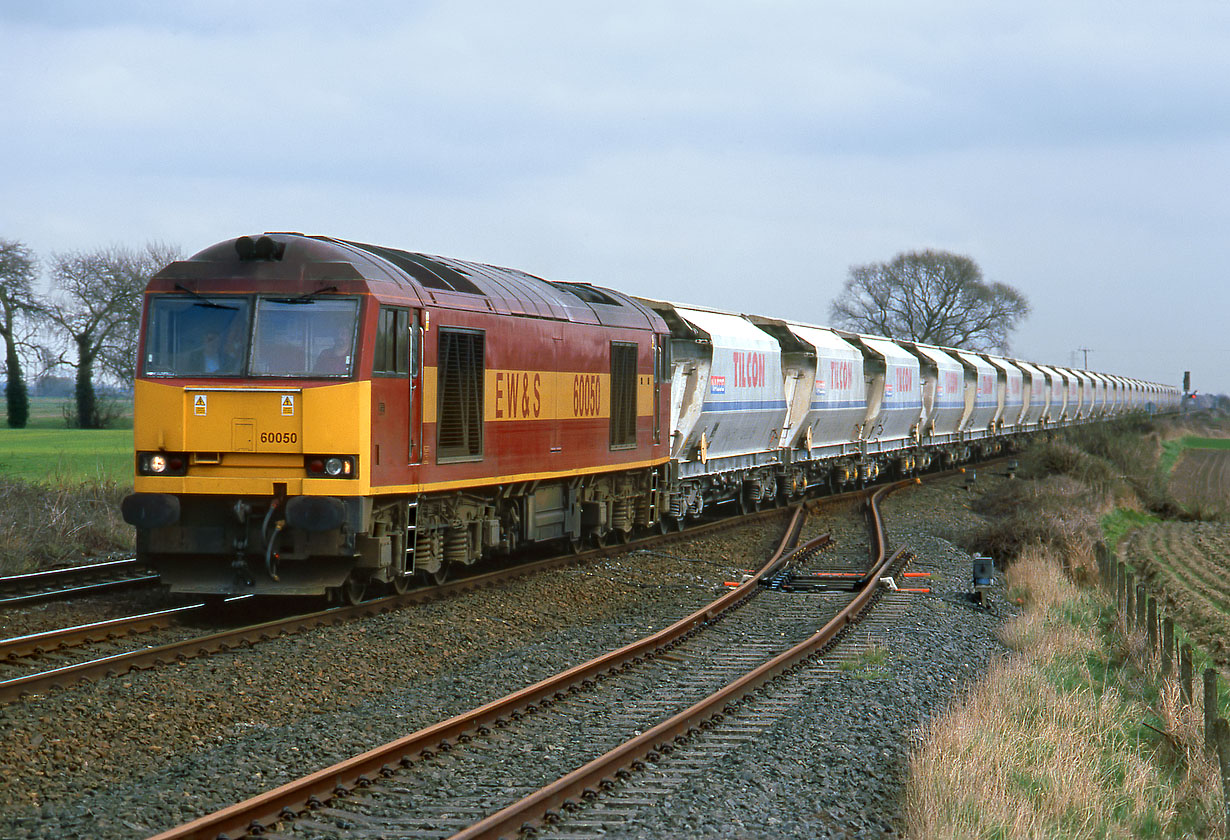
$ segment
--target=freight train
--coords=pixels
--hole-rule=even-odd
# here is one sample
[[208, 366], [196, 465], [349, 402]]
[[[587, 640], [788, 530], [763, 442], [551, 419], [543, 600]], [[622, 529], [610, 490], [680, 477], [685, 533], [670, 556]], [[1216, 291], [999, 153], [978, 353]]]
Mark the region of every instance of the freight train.
[[1130, 413], [1174, 409], [1181, 395], [1170, 385], [832, 329], [789, 320], [640, 298], [580, 282], [553, 282], [516, 270], [319, 236], [273, 233], [224, 241], [156, 273], [145, 292], [135, 390], [135, 492], [122, 502], [123, 518], [136, 528], [138, 553], [174, 591], [204, 594], [324, 595], [354, 603], [373, 585], [404, 592], [415, 576], [442, 581], [449, 569], [547, 541], [571, 546], [625, 539], [640, 529], [679, 527], [718, 504], [749, 508], [979, 458], [1017, 445], [1025, 436]]

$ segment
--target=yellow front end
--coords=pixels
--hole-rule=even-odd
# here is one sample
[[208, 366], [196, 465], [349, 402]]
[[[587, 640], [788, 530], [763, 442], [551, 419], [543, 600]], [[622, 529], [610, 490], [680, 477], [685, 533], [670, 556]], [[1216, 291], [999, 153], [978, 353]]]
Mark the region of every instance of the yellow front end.
[[333, 593], [345, 584], [369, 547], [365, 541], [371, 515], [370, 476], [364, 456], [371, 451], [370, 381], [303, 387], [182, 385], [140, 379], [136, 384], [134, 428], [136, 455], [135, 492], [123, 501], [124, 519], [137, 528], [138, 555], [159, 571], [173, 591], [222, 595], [251, 594], [303, 595]]
[[[186, 474], [178, 476], [135, 475], [136, 492], [229, 495], [310, 495], [314, 494], [364, 496], [370, 493], [370, 476], [364, 468], [362, 455], [371, 451], [370, 381], [302, 388], [181, 386], [139, 379], [135, 394], [134, 441], [137, 452], [181, 453], [186, 458]], [[356, 458], [356, 473], [353, 478], [309, 478], [304, 455], [342, 455]]]

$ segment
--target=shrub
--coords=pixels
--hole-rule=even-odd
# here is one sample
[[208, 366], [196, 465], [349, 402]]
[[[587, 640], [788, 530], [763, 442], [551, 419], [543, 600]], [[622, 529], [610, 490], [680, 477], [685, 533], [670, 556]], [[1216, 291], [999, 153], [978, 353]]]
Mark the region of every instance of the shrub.
[[1069, 571], [1078, 577], [1086, 576], [1095, 567], [1094, 546], [1102, 537], [1097, 510], [1106, 507], [1105, 496], [1091, 492], [1087, 486], [1067, 476], [1058, 475], [1039, 480], [1022, 480], [1010, 483], [999, 493], [985, 495], [977, 504], [978, 511], [989, 517], [989, 521], [973, 538], [972, 550], [984, 552], [1006, 564], [1014, 561], [1028, 548], [1045, 548], [1070, 561]]

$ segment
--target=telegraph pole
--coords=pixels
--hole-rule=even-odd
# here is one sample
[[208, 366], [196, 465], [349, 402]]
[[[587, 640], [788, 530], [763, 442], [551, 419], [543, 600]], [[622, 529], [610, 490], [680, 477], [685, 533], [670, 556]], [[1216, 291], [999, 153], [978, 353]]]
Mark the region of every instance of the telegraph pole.
[[1077, 352], [1082, 352], [1084, 355], [1084, 361], [1083, 368], [1088, 370], [1088, 353], [1092, 350], [1089, 348], [1077, 348]]

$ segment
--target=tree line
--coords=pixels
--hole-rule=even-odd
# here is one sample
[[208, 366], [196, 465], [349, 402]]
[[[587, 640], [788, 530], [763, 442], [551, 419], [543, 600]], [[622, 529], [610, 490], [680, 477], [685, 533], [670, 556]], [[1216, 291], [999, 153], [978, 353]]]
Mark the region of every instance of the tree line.
[[[22, 241], [0, 238], [0, 338], [4, 341], [7, 421], [11, 428], [25, 428], [29, 417], [28, 371], [34, 370], [37, 377], [65, 367], [74, 371], [75, 425], [84, 428], [102, 428], [109, 418], [97, 398], [95, 377], [105, 376], [127, 387], [134, 380], [142, 294], [152, 274], [179, 257], [178, 249], [161, 243], [150, 243], [140, 250], [115, 245], [94, 250], [54, 253], [44, 262]], [[45, 271], [47, 292], [38, 288]]]

